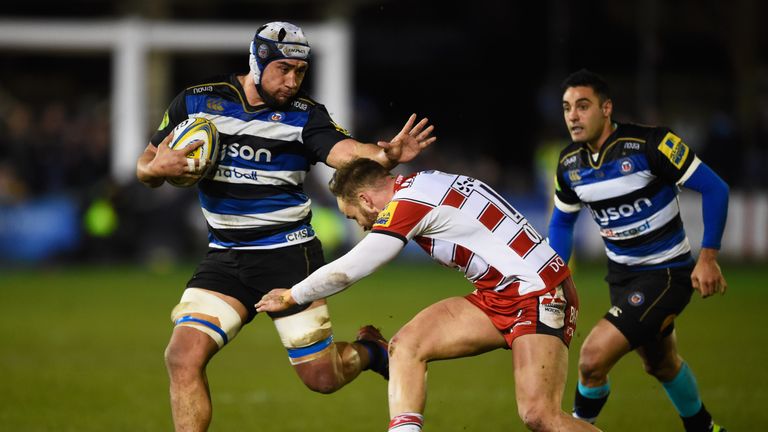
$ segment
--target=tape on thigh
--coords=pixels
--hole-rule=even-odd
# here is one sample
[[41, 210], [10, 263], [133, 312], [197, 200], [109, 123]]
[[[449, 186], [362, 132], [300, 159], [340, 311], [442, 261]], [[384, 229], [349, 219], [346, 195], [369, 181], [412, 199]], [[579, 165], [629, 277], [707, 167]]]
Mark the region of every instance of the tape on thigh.
[[242, 325], [241, 319], [237, 311], [224, 300], [204, 290], [195, 288], [187, 288], [184, 292], [179, 304], [174, 308], [171, 314], [172, 321], [178, 326], [190, 326], [207, 334], [217, 343], [220, 348], [235, 337]]
[[288, 316], [275, 319], [274, 323], [283, 344], [287, 349], [291, 364], [299, 364], [313, 360], [325, 354], [331, 347], [333, 340], [330, 318], [327, 304], [318, 307], [307, 309], [301, 312]]

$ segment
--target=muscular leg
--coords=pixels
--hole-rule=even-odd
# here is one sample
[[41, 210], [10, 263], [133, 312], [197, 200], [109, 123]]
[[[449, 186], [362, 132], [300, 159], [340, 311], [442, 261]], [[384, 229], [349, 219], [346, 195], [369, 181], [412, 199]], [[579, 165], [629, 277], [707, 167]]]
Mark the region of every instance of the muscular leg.
[[609, 391], [608, 380], [608, 373], [619, 360], [632, 349], [626, 338], [615, 326], [605, 319], [601, 319], [590, 332], [582, 345], [579, 358], [579, 380], [574, 403], [574, 414], [582, 419], [593, 422], [607, 400]]
[[644, 366], [646, 372], [654, 377], [661, 382], [668, 382], [675, 378], [682, 365], [683, 359], [679, 356], [677, 351], [676, 332], [673, 330], [671, 334], [661, 340], [646, 344], [637, 348], [637, 352], [642, 359]]
[[637, 351], [643, 361], [646, 372], [661, 382], [670, 399], [681, 417], [687, 431], [705, 431], [709, 430], [712, 420], [711, 416], [704, 406], [701, 400], [696, 380], [692, 372], [687, 366], [677, 352], [676, 332], [674, 330], [671, 334], [661, 340], [650, 343], [638, 348]]
[[[211, 420], [212, 408], [205, 368], [208, 362], [219, 349], [218, 344], [207, 334], [195, 328], [186, 326], [176, 326], [165, 352], [165, 361], [170, 380], [170, 394], [173, 419], [176, 431], [206, 431]], [[214, 292], [206, 291], [222, 299], [235, 309], [243, 320], [246, 315], [246, 311], [242, 304], [233, 298]]]
[[294, 365], [295, 370], [304, 384], [311, 390], [324, 394], [333, 393], [356, 378], [368, 363], [368, 352], [364, 347], [358, 344], [343, 342], [332, 343], [329, 350], [320, 357], [305, 363]]
[[461, 296], [443, 300], [428, 307], [419, 313], [399, 331], [390, 341], [390, 363], [389, 400], [390, 418], [403, 413], [423, 413], [425, 405], [427, 361], [455, 358], [478, 354], [505, 346], [506, 342], [503, 337], [483, 312]]
[[357, 377], [370, 361], [368, 351], [364, 346], [358, 343], [339, 342], [329, 343], [332, 332], [329, 315], [324, 307], [325, 299], [313, 303], [308, 309], [293, 315], [275, 320], [276, 327], [284, 344], [288, 349], [295, 370], [302, 381], [309, 389], [324, 394], [333, 393]]
[[533, 431], [594, 431], [599, 430], [588, 423], [576, 419], [563, 412], [561, 406], [566, 379], [568, 358], [567, 349], [561, 340], [551, 335], [535, 334], [527, 334], [515, 339], [512, 346], [514, 363], [516, 396], [519, 415], [528, 428]]
[[596, 387], [607, 384], [609, 372], [618, 361], [631, 350], [630, 344], [626, 338], [615, 326], [605, 319], [601, 319], [590, 332], [581, 347], [579, 359], [579, 376], [580, 382], [588, 387]]

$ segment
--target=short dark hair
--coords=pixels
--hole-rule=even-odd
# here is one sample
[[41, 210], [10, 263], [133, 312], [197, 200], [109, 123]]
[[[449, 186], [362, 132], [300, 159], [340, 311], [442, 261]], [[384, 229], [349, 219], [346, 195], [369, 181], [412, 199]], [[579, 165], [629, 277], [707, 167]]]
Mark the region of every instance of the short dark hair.
[[608, 84], [601, 76], [586, 69], [581, 69], [569, 75], [561, 84], [561, 94], [564, 94], [568, 88], [581, 86], [592, 88], [595, 93], [598, 97], [601, 103], [611, 98], [610, 89]]
[[335, 196], [346, 202], [353, 202], [359, 191], [365, 188], [377, 186], [384, 178], [392, 175], [389, 171], [378, 163], [370, 159], [363, 158], [359, 158], [349, 162], [338, 169], [333, 176], [329, 183], [329, 189]]

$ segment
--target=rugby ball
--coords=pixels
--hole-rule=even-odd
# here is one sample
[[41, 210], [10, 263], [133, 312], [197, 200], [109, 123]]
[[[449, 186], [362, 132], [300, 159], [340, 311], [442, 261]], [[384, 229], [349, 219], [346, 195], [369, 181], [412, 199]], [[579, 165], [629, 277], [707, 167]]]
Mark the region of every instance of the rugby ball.
[[174, 128], [172, 142], [168, 145], [172, 149], [182, 149], [198, 141], [203, 141], [203, 145], [197, 149], [188, 153], [186, 157], [190, 159], [199, 159], [204, 166], [200, 172], [192, 175], [166, 178], [167, 182], [176, 187], [191, 187], [197, 183], [210, 172], [217, 160], [219, 148], [219, 135], [216, 127], [213, 122], [207, 119], [199, 117], [185, 119]]

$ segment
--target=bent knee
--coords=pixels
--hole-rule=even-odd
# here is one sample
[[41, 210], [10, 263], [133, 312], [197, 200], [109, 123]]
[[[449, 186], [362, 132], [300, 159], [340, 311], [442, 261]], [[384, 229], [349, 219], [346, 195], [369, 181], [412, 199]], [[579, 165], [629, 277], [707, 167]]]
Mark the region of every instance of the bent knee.
[[587, 380], [599, 380], [606, 377], [609, 371], [608, 369], [607, 363], [601, 356], [598, 350], [588, 349], [582, 349], [580, 353], [578, 368], [582, 377]]
[[389, 351], [390, 361], [425, 361], [429, 360], [428, 355], [425, 351], [423, 345], [419, 342], [418, 338], [410, 337], [407, 331], [405, 332], [400, 331], [393, 336], [389, 342]]
[[660, 381], [665, 382], [670, 381], [675, 378], [680, 369], [680, 364], [676, 364], [675, 362], [668, 362], [654, 363], [644, 362], [643, 364], [645, 372]]
[[336, 371], [331, 368], [313, 368], [299, 373], [299, 377], [307, 388], [312, 391], [322, 394], [329, 394], [336, 391], [342, 387], [342, 379]]

